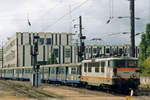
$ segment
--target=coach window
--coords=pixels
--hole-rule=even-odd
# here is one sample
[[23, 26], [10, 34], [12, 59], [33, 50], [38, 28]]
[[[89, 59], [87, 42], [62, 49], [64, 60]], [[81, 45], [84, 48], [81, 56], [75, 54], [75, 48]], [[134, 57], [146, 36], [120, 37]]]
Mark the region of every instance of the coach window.
[[72, 67], [71, 70], [71, 74], [76, 74], [77, 70], [76, 71], [76, 67]]
[[104, 72], [105, 62], [103, 62], [105, 61], [101, 62], [101, 72], [105, 73]]
[[88, 63], [88, 72], [92, 72], [92, 63]]
[[55, 74], [55, 68], [52, 68], [51, 70], [51, 74]]
[[108, 67], [114, 67], [114, 62], [115, 61], [112, 60], [108, 61]]
[[87, 63], [84, 63], [84, 72], [87, 72]]
[[99, 70], [99, 62], [96, 62], [95, 65], [95, 72], [97, 72], [98, 74]]

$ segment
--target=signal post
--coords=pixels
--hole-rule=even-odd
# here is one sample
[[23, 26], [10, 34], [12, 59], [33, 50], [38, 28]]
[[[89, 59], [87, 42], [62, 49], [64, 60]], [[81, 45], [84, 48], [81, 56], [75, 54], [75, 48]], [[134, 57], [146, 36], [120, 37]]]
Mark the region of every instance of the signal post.
[[33, 46], [34, 48], [31, 53], [31, 57], [32, 55], [34, 59], [33, 64], [33, 69], [31, 83], [32, 81], [32, 86], [37, 87], [39, 86], [41, 82], [41, 78], [39, 73], [40, 65], [38, 64], [37, 63], [38, 47], [38, 41], [40, 37], [38, 36], [34, 36], [33, 41]]

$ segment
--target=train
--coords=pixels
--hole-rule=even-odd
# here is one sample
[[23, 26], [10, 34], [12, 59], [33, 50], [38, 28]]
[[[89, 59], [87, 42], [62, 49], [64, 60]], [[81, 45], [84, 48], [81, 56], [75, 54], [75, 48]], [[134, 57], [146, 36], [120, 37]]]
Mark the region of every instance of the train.
[[[69, 64], [57, 64], [40, 66], [39, 72], [41, 79], [42, 82], [52, 83], [69, 84], [87, 87], [88, 86], [100, 88], [113, 89], [120, 89], [127, 90], [132, 89], [136, 90], [140, 84], [139, 70], [138, 65], [138, 60], [137, 58], [127, 57], [112, 57], [108, 58], [95, 58], [87, 60], [83, 60], [83, 61], [79, 63]], [[23, 67], [16, 67], [4, 68], [0, 68], [0, 78], [3, 79], [20, 80], [25, 81], [30, 81], [33, 73], [33, 67], [31, 66], [27, 66]]]

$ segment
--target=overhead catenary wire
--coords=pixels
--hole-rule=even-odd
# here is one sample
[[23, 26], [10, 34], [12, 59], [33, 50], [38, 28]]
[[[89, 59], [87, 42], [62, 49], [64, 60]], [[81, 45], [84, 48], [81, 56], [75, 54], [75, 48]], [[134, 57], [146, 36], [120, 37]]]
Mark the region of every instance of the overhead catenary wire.
[[[51, 9], [47, 11], [43, 14], [38, 17], [43, 19], [44, 16], [45, 18], [45, 14], [46, 16], [48, 12], [48, 14], [53, 13], [51, 12], [61, 4], [59, 3], [63, 3], [62, 2], [61, 0], [60, 2], [55, 4], [54, 6], [50, 8]], [[37, 21], [34, 22], [37, 22], [40, 20], [38, 18]]]
[[113, 14], [114, 12], [114, 1], [113, 0], [109, 0], [109, 7], [108, 5], [109, 9], [108, 7], [109, 11], [109, 18], [106, 23], [107, 24], [109, 24], [112, 18], [113, 20], [114, 16]]
[[85, 0], [85, 1], [81, 3], [81, 4], [77, 6], [72, 9], [70, 9], [72, 10], [60, 17], [60, 18], [50, 25], [49, 25], [41, 30], [44, 31], [49, 28], [50, 28], [56, 24], [60, 21], [65, 17], [69, 15], [71, 13], [79, 8], [88, 2], [90, 0]]
[[70, 14], [69, 19], [70, 17], [69, 24], [69, 32], [72, 32], [72, 18], [71, 7], [72, 9], [70, 2], [69, 4], [69, 12], [70, 12], [69, 16]]
[[112, 3], [112, 9], [111, 7], [112, 11], [112, 16], [111, 16], [113, 19], [114, 15], [114, 0], [110, 0], [112, 1], [111, 5]]

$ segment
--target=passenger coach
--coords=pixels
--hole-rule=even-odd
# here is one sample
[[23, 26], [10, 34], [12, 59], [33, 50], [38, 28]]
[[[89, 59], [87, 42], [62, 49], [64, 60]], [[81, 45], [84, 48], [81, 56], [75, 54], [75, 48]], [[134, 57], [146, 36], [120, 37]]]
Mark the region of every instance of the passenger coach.
[[[96, 86], [102, 88], [113, 88], [118, 89], [116, 88], [123, 89], [127, 89], [131, 88], [133, 89], [137, 89], [140, 83], [139, 79], [139, 75], [138, 71], [139, 71], [138, 65], [138, 61], [136, 58], [124, 57], [113, 57], [111, 58], [98, 58], [87, 60], [82, 61], [81, 63], [71, 64], [61, 64], [49, 65], [41, 66], [39, 72], [41, 76], [41, 81], [44, 82], [53, 83], [51, 82], [66, 84], [72, 84], [86, 86]], [[30, 80], [33, 73], [33, 67], [31, 66], [27, 67], [23, 67], [7, 68], [0, 68], [0, 77], [6, 79], [29, 80], [28, 81]]]

